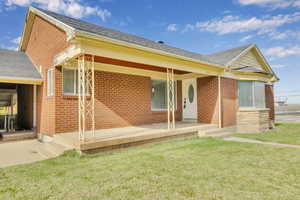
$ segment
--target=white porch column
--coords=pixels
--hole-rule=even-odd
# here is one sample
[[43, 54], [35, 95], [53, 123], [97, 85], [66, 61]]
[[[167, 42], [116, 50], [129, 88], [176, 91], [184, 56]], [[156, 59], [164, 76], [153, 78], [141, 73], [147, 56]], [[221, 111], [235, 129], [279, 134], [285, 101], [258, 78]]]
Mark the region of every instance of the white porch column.
[[33, 85], [33, 127], [36, 131], [37, 122], [36, 124], [37, 116], [37, 86], [35, 85]]
[[222, 77], [218, 76], [218, 108], [219, 106], [218, 115], [218, 124], [219, 128], [222, 128], [222, 99], [221, 84], [221, 78]]
[[[168, 129], [175, 129], [175, 93], [174, 75], [174, 70], [172, 69], [168, 69], [167, 67], [167, 105], [168, 111], [167, 109], [168, 121]], [[172, 120], [171, 118], [172, 116]]]
[[[87, 122], [91, 122], [91, 127], [92, 135], [94, 138], [95, 134], [95, 82], [94, 77], [95, 79], [94, 68], [94, 56], [91, 56], [83, 55], [78, 58], [78, 116], [79, 138], [80, 142], [85, 140], [86, 125]], [[89, 97], [90, 99], [86, 98]]]

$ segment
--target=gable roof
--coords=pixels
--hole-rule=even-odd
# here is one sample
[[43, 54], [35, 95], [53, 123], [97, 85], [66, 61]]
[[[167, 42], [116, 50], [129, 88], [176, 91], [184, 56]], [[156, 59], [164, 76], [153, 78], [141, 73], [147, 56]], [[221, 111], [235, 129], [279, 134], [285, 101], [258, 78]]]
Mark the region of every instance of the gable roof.
[[231, 49], [216, 53], [207, 55], [205, 57], [210, 60], [213, 60], [218, 63], [222, 65], [227, 66], [232, 60], [236, 58], [240, 55], [246, 50], [252, 47], [253, 45], [254, 44], [251, 44], [247, 45]]
[[201, 54], [192, 52], [178, 48], [170, 46], [171, 45], [164, 44], [133, 35], [108, 28], [93, 24], [59, 14], [46, 10], [40, 8], [32, 7], [35, 9], [42, 12], [60, 22], [70, 27], [75, 31], [81, 31], [87, 33], [94, 34], [100, 36], [109, 38], [138, 45], [144, 47], [162, 51], [184, 57], [194, 59], [200, 61], [209, 63], [214, 65], [218, 65], [218, 63], [213, 61], [209, 59], [205, 56]]
[[0, 79], [19, 80], [39, 81], [43, 80], [40, 74], [34, 65], [28, 57], [24, 52], [8, 50], [6, 49], [0, 49]]
[[[209, 64], [217, 67], [224, 68], [228, 67], [231, 63], [237, 59], [245, 53], [253, 48], [255, 48], [259, 55], [262, 59], [271, 73], [277, 78], [275, 74], [272, 70], [267, 62], [261, 53], [258, 49], [255, 44], [251, 44], [208, 55], [204, 55], [197, 53], [192, 52], [178, 48], [165, 44], [163, 44], [130, 34], [107, 28], [72, 18], [56, 13], [46, 10], [39, 8], [34, 7], [30, 6], [27, 18], [32, 13], [36, 15], [40, 16], [44, 18], [65, 31], [70, 39], [71, 38], [78, 34], [86, 35], [92, 37], [97, 37], [105, 39], [110, 39], [113, 41], [125, 42], [125, 44], [131, 45], [132, 44], [138, 47], [145, 47], [150, 50], [155, 50], [175, 56], [182, 58], [187, 59], [205, 64]], [[24, 50], [23, 45], [23, 37], [20, 45], [20, 49]], [[26, 30], [26, 24], [24, 30]]]

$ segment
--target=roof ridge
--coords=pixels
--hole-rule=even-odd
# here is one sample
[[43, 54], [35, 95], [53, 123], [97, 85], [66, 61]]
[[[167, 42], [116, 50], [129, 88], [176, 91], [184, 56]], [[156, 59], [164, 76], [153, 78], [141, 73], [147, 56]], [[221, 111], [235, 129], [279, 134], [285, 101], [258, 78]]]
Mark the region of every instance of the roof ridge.
[[219, 54], [230, 51], [240, 49], [245, 48], [245, 50], [250, 47], [257, 44], [253, 43], [249, 43], [251, 44], [244, 45], [237, 47], [232, 48], [223, 50], [218, 52], [213, 53], [205, 55], [206, 56], [214, 55]]

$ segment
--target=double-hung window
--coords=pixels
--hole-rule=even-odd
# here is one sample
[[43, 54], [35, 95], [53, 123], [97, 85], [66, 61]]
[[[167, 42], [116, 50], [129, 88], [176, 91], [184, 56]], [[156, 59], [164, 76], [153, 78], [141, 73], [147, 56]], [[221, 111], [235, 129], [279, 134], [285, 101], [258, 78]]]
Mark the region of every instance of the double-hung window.
[[47, 72], [47, 96], [53, 96], [54, 94], [54, 69], [49, 69]]
[[78, 71], [74, 69], [63, 68], [63, 94], [66, 95], [77, 95], [78, 93]]
[[[151, 109], [155, 111], [156, 110], [167, 110], [167, 82], [166, 80], [152, 79], [151, 82]], [[175, 94], [174, 92], [175, 100], [175, 108], [177, 107], [176, 103], [177, 101], [177, 97], [176, 99], [177, 94], [176, 89], [176, 81], [175, 84]]]
[[265, 108], [265, 84], [261, 82], [251, 81], [239, 81], [238, 84], [239, 108]]

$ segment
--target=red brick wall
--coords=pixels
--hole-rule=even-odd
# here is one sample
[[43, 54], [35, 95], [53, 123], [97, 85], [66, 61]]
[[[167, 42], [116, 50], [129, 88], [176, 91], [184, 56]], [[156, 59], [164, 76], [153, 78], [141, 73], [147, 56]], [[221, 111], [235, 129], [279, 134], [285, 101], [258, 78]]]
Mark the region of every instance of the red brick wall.
[[[151, 111], [151, 79], [148, 77], [129, 75], [124, 74], [96, 71], [95, 76], [96, 120], [96, 129], [123, 127], [133, 125], [137, 125], [162, 122], [167, 122], [167, 112], [157, 112]], [[56, 69], [56, 132], [59, 133], [77, 131], [78, 127], [78, 101], [76, 96], [63, 96], [61, 90], [62, 88], [61, 69]], [[176, 120], [182, 120], [182, 103], [181, 105], [182, 94], [181, 81], [178, 81], [177, 87], [178, 109], [176, 113]]]
[[[198, 78], [197, 81], [198, 89], [197, 93], [198, 97], [198, 121], [201, 123], [206, 123], [219, 124], [219, 103], [218, 94], [219, 96], [218, 89], [218, 77], [210, 77]], [[225, 78], [221, 78], [221, 94], [222, 98], [221, 101], [222, 123], [222, 127], [231, 126], [236, 125], [237, 103], [237, 81], [232, 79]]]
[[198, 121], [201, 123], [209, 123], [218, 124], [218, 106], [218, 78], [216, 77], [211, 77], [213, 76], [209, 77], [199, 78], [197, 80], [197, 90], [198, 102], [197, 106], [198, 110]]
[[222, 127], [231, 126], [232, 126], [236, 125], [238, 104], [237, 93], [237, 81], [233, 79], [225, 78], [221, 78], [221, 85], [222, 91], [221, 89], [222, 95], [221, 93], [222, 99]]
[[266, 103], [266, 107], [270, 109], [269, 116], [270, 120], [275, 120], [274, 102], [274, 90], [273, 85], [266, 85], [265, 87]]
[[47, 90], [46, 86], [47, 80], [46, 81], [48, 68], [53, 66], [53, 59], [55, 55], [56, 55], [67, 47], [66, 36], [65, 32], [64, 32], [48, 22], [39, 17], [35, 17], [28, 45], [25, 51], [26, 53], [37, 67], [41, 67], [43, 76], [45, 81], [43, 85], [37, 87], [37, 132], [50, 135], [55, 133], [55, 97], [47, 97]]

